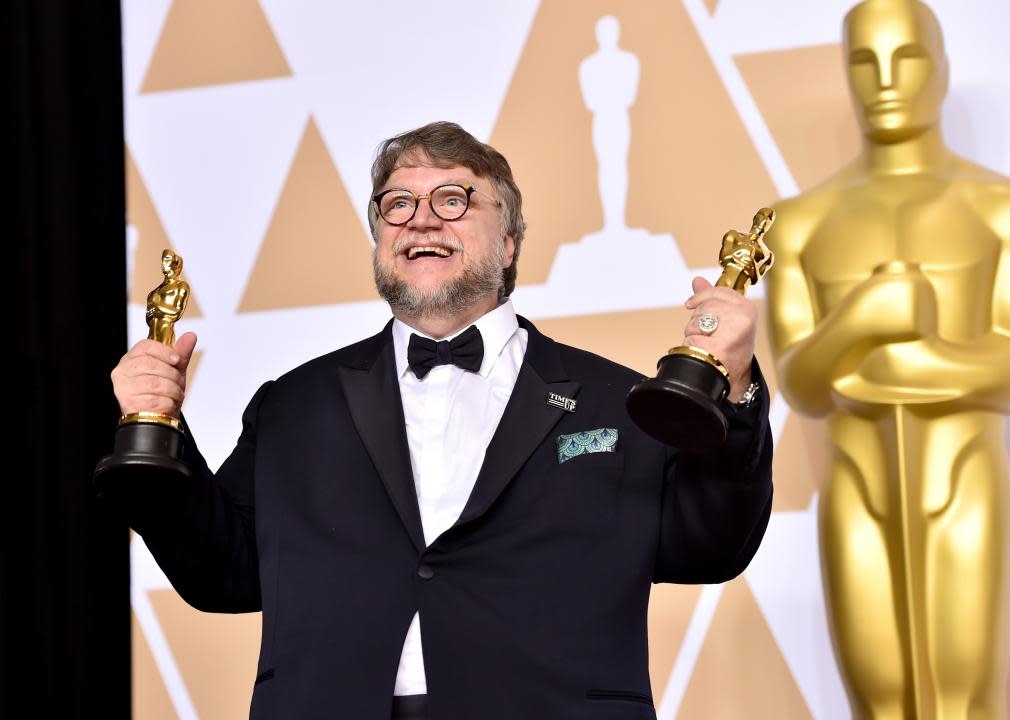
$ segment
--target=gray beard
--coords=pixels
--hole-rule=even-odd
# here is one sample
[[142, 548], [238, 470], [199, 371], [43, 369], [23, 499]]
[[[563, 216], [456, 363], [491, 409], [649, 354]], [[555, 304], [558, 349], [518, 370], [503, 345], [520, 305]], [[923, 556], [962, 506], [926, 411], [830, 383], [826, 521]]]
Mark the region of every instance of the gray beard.
[[398, 277], [378, 260], [377, 252], [373, 251], [373, 270], [376, 287], [381, 297], [386, 300], [393, 312], [412, 317], [435, 317], [455, 315], [474, 304], [482, 298], [496, 291], [500, 293], [503, 286], [504, 243], [499, 241], [494, 252], [475, 264], [464, 262], [462, 275], [426, 293]]

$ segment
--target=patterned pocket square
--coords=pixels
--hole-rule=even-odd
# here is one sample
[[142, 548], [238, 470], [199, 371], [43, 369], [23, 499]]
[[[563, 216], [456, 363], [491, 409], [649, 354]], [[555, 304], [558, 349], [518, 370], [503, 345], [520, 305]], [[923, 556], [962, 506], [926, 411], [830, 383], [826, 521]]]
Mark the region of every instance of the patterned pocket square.
[[619, 431], [615, 428], [601, 428], [570, 434], [564, 434], [557, 437], [558, 453], [558, 459], [559, 465], [575, 457], [586, 453], [609, 452], [615, 452]]

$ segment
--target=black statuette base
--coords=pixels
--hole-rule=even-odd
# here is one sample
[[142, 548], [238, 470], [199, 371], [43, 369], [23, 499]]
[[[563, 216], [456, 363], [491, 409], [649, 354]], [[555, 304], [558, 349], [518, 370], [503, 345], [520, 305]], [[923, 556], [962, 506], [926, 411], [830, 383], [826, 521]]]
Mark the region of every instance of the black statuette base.
[[191, 476], [190, 468], [181, 460], [186, 436], [181, 430], [161, 424], [140, 422], [124, 424], [118, 427], [115, 436], [113, 453], [103, 458], [96, 466], [93, 477], [99, 495], [113, 488], [125, 473], [144, 469], [150, 474], [183, 480]]
[[729, 382], [725, 375], [713, 365], [692, 356], [674, 353], [660, 359], [657, 377], [645, 380], [632, 388], [626, 400], [626, 405], [630, 416], [643, 431], [664, 444], [689, 452], [703, 452], [717, 448], [725, 443], [729, 424], [719, 405], [729, 390]]

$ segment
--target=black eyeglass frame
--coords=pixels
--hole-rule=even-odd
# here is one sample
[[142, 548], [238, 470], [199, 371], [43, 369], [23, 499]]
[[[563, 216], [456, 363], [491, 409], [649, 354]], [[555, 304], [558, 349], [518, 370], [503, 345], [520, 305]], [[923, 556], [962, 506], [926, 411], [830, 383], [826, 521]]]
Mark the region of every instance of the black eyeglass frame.
[[[445, 222], [453, 222], [462, 218], [467, 212], [471, 203], [471, 195], [475, 192], [485, 196], [500, 207], [500, 201], [471, 185], [456, 183], [445, 183], [434, 188], [427, 193], [419, 195], [405, 188], [389, 188], [375, 195], [371, 199], [375, 206], [376, 215], [389, 225], [398, 227], [409, 223], [415, 215], [422, 199], [428, 198], [429, 207], [434, 215]], [[462, 213], [453, 218], [446, 218], [439, 214], [433, 205], [432, 198], [437, 191], [447, 187], [461, 188], [465, 192], [467, 204]], [[396, 223], [390, 221], [381, 213], [381, 198], [392, 192], [408, 193], [414, 200], [414, 209], [410, 216], [404, 221]]]

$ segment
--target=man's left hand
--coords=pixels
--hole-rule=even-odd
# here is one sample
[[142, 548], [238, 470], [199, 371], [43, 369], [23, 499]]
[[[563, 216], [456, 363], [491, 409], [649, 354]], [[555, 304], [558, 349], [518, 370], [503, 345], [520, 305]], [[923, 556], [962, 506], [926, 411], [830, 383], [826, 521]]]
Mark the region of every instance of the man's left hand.
[[[684, 344], [694, 346], [707, 351], [721, 360], [729, 371], [730, 389], [728, 398], [730, 402], [739, 402], [752, 382], [751, 367], [754, 354], [758, 313], [756, 305], [739, 293], [727, 287], [715, 287], [702, 277], [695, 277], [692, 282], [693, 294], [684, 305], [693, 312], [684, 330]], [[718, 327], [710, 334], [704, 334], [699, 327], [699, 319], [707, 313], [712, 313], [718, 319]]]

